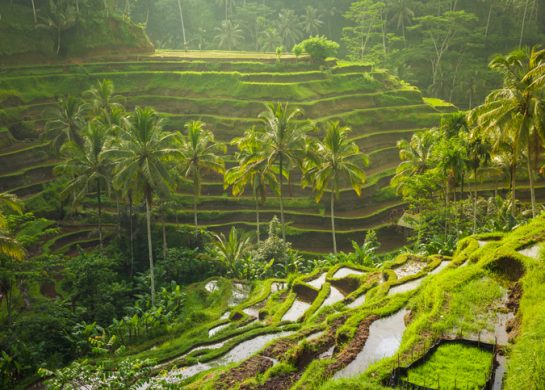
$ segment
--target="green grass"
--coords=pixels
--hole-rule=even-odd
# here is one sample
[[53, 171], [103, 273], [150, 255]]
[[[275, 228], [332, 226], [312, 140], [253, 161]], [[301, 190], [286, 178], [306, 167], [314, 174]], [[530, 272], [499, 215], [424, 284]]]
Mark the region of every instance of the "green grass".
[[461, 389], [481, 389], [486, 382], [491, 368], [493, 356], [491, 352], [482, 349], [461, 344], [444, 344], [439, 346], [435, 352], [427, 362], [408, 371], [408, 375], [405, 379], [414, 384], [428, 387], [434, 389], [452, 389], [456, 388]]

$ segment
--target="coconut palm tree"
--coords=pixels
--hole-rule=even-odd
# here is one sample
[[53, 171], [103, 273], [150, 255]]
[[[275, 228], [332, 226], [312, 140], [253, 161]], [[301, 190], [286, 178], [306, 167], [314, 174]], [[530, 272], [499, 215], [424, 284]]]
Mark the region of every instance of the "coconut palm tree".
[[478, 132], [470, 135], [467, 141], [468, 163], [468, 167], [472, 170], [475, 188], [474, 190], [473, 203], [473, 231], [476, 232], [477, 228], [477, 218], [478, 176], [479, 169], [485, 167], [490, 164], [491, 160], [492, 145], [483, 137]]
[[50, 118], [45, 125], [44, 137], [52, 140], [52, 144], [55, 151], [59, 151], [62, 145], [66, 142], [73, 142], [82, 146], [82, 139], [80, 134], [80, 130], [84, 125], [85, 110], [80, 99], [72, 96], [59, 98], [57, 106], [44, 115]]
[[330, 191], [330, 205], [333, 246], [333, 253], [337, 254], [337, 246], [335, 224], [335, 199], [338, 199], [343, 184], [349, 183], [359, 197], [366, 178], [364, 168], [369, 164], [369, 157], [363, 153], [354, 141], [349, 140], [348, 136], [351, 130], [349, 127], [343, 126], [337, 121], [327, 123], [326, 133], [323, 139], [316, 142], [315, 150], [305, 163], [304, 185], [311, 185], [316, 192], [316, 201], [319, 202], [326, 191]]
[[247, 256], [252, 247], [251, 237], [245, 233], [241, 233], [234, 227], [232, 227], [227, 238], [223, 233], [217, 234], [213, 234], [214, 239], [214, 247], [220, 260], [225, 264], [233, 277], [239, 277], [236, 265]]
[[537, 87], [533, 77], [529, 76], [535, 74], [543, 59], [543, 54], [534, 47], [530, 50], [526, 49], [516, 50], [505, 57], [501, 56], [494, 58], [490, 64], [491, 68], [503, 75], [504, 79], [503, 87], [490, 93], [487, 97], [484, 104], [475, 109], [474, 115], [477, 124], [485, 132], [496, 134], [499, 141], [503, 138], [512, 138], [515, 148], [513, 156], [517, 157], [525, 150], [530, 185], [532, 212], [536, 216], [536, 207], [534, 177], [539, 153], [541, 149], [542, 142], [545, 138], [545, 129], [542, 123], [542, 119], [545, 114], [545, 106], [543, 102], [544, 92]]
[[85, 108], [90, 114], [96, 117], [100, 117], [101, 120], [111, 126], [113, 120], [112, 116], [119, 113], [123, 108], [122, 103], [124, 99], [121, 95], [115, 95], [113, 82], [110, 80], [103, 80], [97, 82], [95, 86], [84, 92], [84, 98], [86, 99]]
[[22, 206], [16, 196], [8, 193], [0, 193], [0, 255], [2, 255], [14, 259], [19, 260], [23, 259], [25, 255], [25, 251], [21, 244], [15, 239], [12, 236], [8, 230], [8, 225], [4, 210], [9, 210], [18, 214], [22, 214]]
[[391, 21], [395, 24], [397, 29], [401, 30], [404, 42], [406, 39], [406, 31], [407, 27], [412, 21], [415, 15], [415, 14], [411, 7], [410, 0], [394, 0], [390, 10], [391, 14]]
[[300, 124], [295, 121], [303, 115], [301, 109], [290, 110], [287, 104], [283, 105], [279, 103], [275, 104], [271, 103], [266, 106], [266, 110], [259, 115], [264, 127], [263, 142], [268, 145], [267, 165], [270, 167], [277, 165], [277, 171], [279, 187], [280, 211], [282, 231], [282, 237], [285, 241], [284, 194], [284, 178], [289, 179], [291, 170], [292, 170], [303, 161], [303, 152], [305, 149], [306, 133], [309, 128]]
[[38, 27], [47, 28], [55, 32], [57, 43], [56, 55], [59, 55], [61, 50], [61, 42], [62, 32], [63, 32], [71, 27], [76, 23], [77, 17], [76, 8], [72, 2], [65, 0], [49, 0], [49, 13], [47, 17], [42, 19], [43, 23], [38, 25]]
[[243, 32], [238, 24], [234, 24], [231, 20], [223, 20], [220, 26], [215, 29], [217, 33], [216, 39], [220, 48], [229, 50], [229, 51], [239, 46], [243, 38]]
[[296, 14], [292, 9], [282, 9], [279, 14], [279, 16], [277, 28], [280, 35], [286, 48], [291, 48], [300, 40], [302, 36], [302, 32], [300, 27], [300, 23]]
[[397, 143], [401, 162], [396, 169], [396, 173], [391, 182], [392, 186], [396, 188], [398, 193], [406, 195], [406, 188], [405, 186], [407, 179], [423, 173], [431, 167], [433, 147], [436, 138], [435, 135], [436, 129], [432, 129], [414, 134], [410, 141], [402, 140]]
[[319, 29], [323, 26], [324, 22], [320, 19], [320, 15], [318, 9], [314, 8], [314, 7], [310, 5], [305, 8], [305, 14], [301, 18], [301, 23], [304, 33], [310, 36], [319, 34]]
[[234, 196], [240, 196], [244, 193], [247, 186], [250, 185], [255, 202], [256, 214], [256, 228], [257, 242], [260, 243], [260, 206], [265, 200], [268, 188], [275, 192], [278, 190], [278, 185], [277, 176], [273, 166], [268, 165], [267, 157], [270, 153], [269, 149], [269, 145], [263, 142], [263, 133], [254, 128], [246, 130], [244, 136], [233, 140], [231, 144], [238, 147], [238, 151], [235, 155], [238, 165], [228, 170], [225, 175], [225, 188], [232, 185], [232, 192]]
[[182, 137], [181, 143], [178, 152], [181, 169], [182, 174], [193, 182], [194, 192], [193, 196], [194, 220], [195, 227], [198, 227], [198, 214], [197, 207], [202, 185], [202, 175], [206, 172], [222, 174], [225, 172], [225, 164], [224, 160], [218, 153], [224, 154], [226, 151], [225, 145], [216, 142], [212, 131], [205, 129], [203, 122], [197, 121], [192, 121], [186, 125], [187, 134]]
[[270, 27], [265, 29], [258, 34], [258, 45], [261, 50], [267, 52], [272, 52], [278, 47], [282, 44], [282, 39], [277, 29]]
[[112, 158], [117, 167], [113, 181], [114, 186], [123, 192], [131, 194], [132, 198], [142, 197], [145, 202], [149, 264], [150, 268], [152, 304], [155, 304], [155, 283], [153, 253], [151, 230], [151, 219], [153, 195], [157, 194], [164, 197], [170, 193], [170, 176], [168, 168], [169, 161], [176, 151], [174, 145], [177, 138], [177, 133], [168, 133], [163, 130], [162, 123], [157, 114], [152, 108], [145, 108], [137, 107], [129, 119], [130, 126], [120, 134], [121, 139], [119, 143], [107, 151], [107, 156]]
[[90, 193], [94, 191], [96, 195], [97, 204], [98, 226], [100, 248], [103, 248], [102, 211], [102, 193], [108, 187], [110, 182], [111, 162], [104, 153], [109, 139], [108, 127], [97, 121], [88, 124], [87, 129], [82, 133], [83, 143], [81, 146], [74, 142], [68, 142], [62, 147], [61, 152], [64, 159], [56, 168], [57, 173], [70, 178], [63, 194], [72, 196], [74, 205], [79, 204]]

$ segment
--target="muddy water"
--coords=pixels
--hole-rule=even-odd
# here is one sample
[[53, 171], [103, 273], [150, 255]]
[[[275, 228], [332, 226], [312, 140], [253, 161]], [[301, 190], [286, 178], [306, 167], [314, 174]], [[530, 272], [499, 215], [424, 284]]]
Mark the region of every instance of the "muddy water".
[[240, 362], [255, 354], [273, 340], [293, 334], [295, 332], [281, 332], [272, 334], [262, 335], [250, 340], [245, 341], [237, 345], [226, 354], [216, 359], [206, 363], [198, 364], [173, 371], [169, 374], [169, 379], [175, 381], [174, 378], [185, 379], [195, 375], [206, 370], [231, 364]]
[[225, 319], [229, 318], [230, 312], [231, 311], [227, 311], [219, 318], [221, 319]]
[[480, 248], [481, 248], [488, 244], [489, 242], [490, 241], [485, 241], [479, 240], [477, 241]]
[[352, 269], [347, 267], [343, 267], [338, 270], [333, 276], [334, 279], [338, 279], [347, 277], [348, 276], [359, 276], [364, 274], [363, 272], [355, 270]]
[[527, 257], [533, 258], [536, 259], [538, 258], [540, 251], [540, 244], [536, 244], [536, 245], [530, 247], [522, 250], [519, 250], [518, 253]]
[[205, 289], [210, 293], [211, 293], [218, 290], [218, 281], [216, 280], [214, 280], [209, 282], [205, 285]]
[[402, 337], [406, 327], [405, 325], [404, 318], [408, 311], [403, 309], [389, 317], [377, 320], [370, 326], [369, 337], [362, 350], [350, 364], [335, 374], [334, 378], [346, 378], [353, 377], [362, 373], [372, 364], [383, 358], [390, 357], [394, 355], [400, 346]]
[[358, 297], [352, 302], [350, 304], [346, 305], [347, 307], [352, 309], [360, 306], [364, 304], [366, 299], [366, 295], [364, 294], [363, 294]]
[[209, 337], [212, 337], [220, 332], [232, 324], [228, 323], [226, 324], [220, 325], [213, 328], [209, 330], [209, 334], [208, 332]]
[[507, 363], [505, 356], [497, 355], [498, 367], [496, 368], [494, 381], [493, 385], [492, 390], [502, 390], [503, 386], [503, 379], [506, 371], [506, 367]]
[[308, 303], [299, 300], [295, 300], [293, 304], [290, 309], [286, 312], [282, 318], [282, 321], [289, 321], [294, 322], [298, 320], [310, 307], [311, 305]]
[[344, 295], [336, 288], [332, 286], [330, 288], [330, 292], [328, 296], [325, 300], [320, 308], [321, 308], [332, 305], [343, 300], [344, 299]]
[[232, 289], [232, 293], [231, 297], [229, 301], [229, 306], [231, 307], [239, 305], [241, 303], [247, 299], [250, 293], [251, 287], [251, 286], [238, 283], [234, 283]]
[[323, 353], [319, 355], [319, 359], [328, 359], [332, 357], [333, 355], [335, 346], [333, 346], [328, 349], [328, 350]]
[[244, 313], [251, 317], [259, 318], [259, 310], [260, 310], [258, 306], [254, 306], [244, 309], [243, 310]]
[[433, 275], [437, 274], [446, 268], [450, 263], [449, 261], [442, 261], [439, 266], [438, 266], [428, 274]]
[[310, 335], [305, 339], [308, 341], [310, 341], [318, 339], [327, 333], [326, 331], [320, 331], [315, 333], [314, 333]]
[[421, 277], [421, 278], [413, 280], [403, 284], [392, 287], [388, 292], [387, 296], [391, 296], [395, 294], [411, 291], [419, 287], [422, 282], [425, 278], [426, 277]]
[[321, 289], [322, 286], [325, 282], [326, 278], [326, 273], [324, 273], [317, 278], [309, 282], [307, 282], [307, 284], [317, 289]]
[[409, 262], [393, 269], [393, 270], [397, 276], [398, 279], [401, 279], [407, 276], [413, 275], [418, 273], [424, 269], [428, 264], [429, 263], [423, 262], [411, 261]]

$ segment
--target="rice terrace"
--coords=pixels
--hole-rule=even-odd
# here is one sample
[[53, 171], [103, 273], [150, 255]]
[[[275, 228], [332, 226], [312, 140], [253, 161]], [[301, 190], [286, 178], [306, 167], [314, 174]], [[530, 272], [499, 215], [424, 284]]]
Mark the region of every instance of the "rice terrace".
[[252, 390], [412, 389], [545, 390], [545, 0], [445, 0], [244, 0], [0, 0], [0, 389], [229, 389]]

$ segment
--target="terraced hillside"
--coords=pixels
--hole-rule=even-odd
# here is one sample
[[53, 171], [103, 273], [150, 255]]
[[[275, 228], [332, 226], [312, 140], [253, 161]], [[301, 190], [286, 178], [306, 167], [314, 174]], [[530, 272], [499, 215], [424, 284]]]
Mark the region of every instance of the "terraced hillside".
[[544, 372], [538, 362], [528, 363], [528, 356], [537, 356], [543, 344], [542, 319], [545, 314], [542, 304], [545, 292], [541, 281], [545, 273], [544, 263], [545, 217], [541, 216], [510, 234], [492, 234], [470, 237], [460, 241], [454, 257], [403, 255], [379, 268], [367, 268], [351, 264], [341, 264], [287, 280], [273, 279], [246, 284], [233, 280], [215, 278], [185, 288], [187, 299], [192, 302], [196, 299], [202, 307], [200, 323], [185, 326], [159, 340], [130, 348], [124, 355], [157, 361], [154, 367], [155, 381], [181, 385], [188, 389], [342, 389], [377, 389], [407, 382], [430, 388], [485, 388], [502, 389], [539, 388]]
[[[257, 115], [264, 110], [264, 102], [286, 102], [303, 109], [307, 117], [319, 124], [337, 118], [353, 128], [352, 136], [372, 160], [368, 170], [368, 183], [360, 199], [349, 188], [343, 190], [338, 207], [338, 240], [340, 249], [349, 248], [351, 239], [361, 241], [368, 229], [377, 229], [384, 250], [400, 246], [404, 239], [394, 226], [404, 206], [387, 186], [398, 162], [397, 141], [409, 137], [417, 130], [438, 125], [442, 112], [454, 110], [452, 106], [442, 102], [423, 99], [421, 92], [383, 71], [366, 65], [336, 62], [320, 68], [305, 61], [285, 56], [279, 64], [273, 56], [257, 56], [252, 54], [226, 55], [166, 52], [150, 56], [128, 57], [76, 64], [5, 67], [0, 70], [0, 191], [12, 191], [40, 210], [40, 195], [54, 177], [52, 171], [55, 161], [51, 154], [49, 145], [39, 138], [45, 123], [44, 111], [55, 102], [55, 97], [69, 94], [78, 95], [98, 80], [109, 79], [113, 81], [117, 92], [125, 96], [127, 107], [150, 105], [162, 113], [167, 129], [180, 131], [188, 120], [199, 119], [207, 123], [220, 141], [227, 142], [258, 122]], [[296, 248], [309, 252], [325, 252], [331, 249], [330, 242], [328, 200], [316, 205], [309, 190], [301, 190], [296, 176], [288, 188], [287, 217], [290, 224], [289, 238]], [[211, 176], [206, 179], [200, 204], [200, 221], [213, 230], [226, 230], [234, 224], [252, 228], [255, 219], [253, 202], [250, 197], [232, 198], [223, 187], [222, 178]], [[81, 242], [90, 243], [96, 238], [88, 227], [78, 229], [72, 226], [61, 235], [62, 243], [50, 243], [52, 247], [68, 249]], [[191, 223], [191, 189], [179, 188], [180, 212], [169, 217], [169, 223]], [[270, 196], [264, 207], [263, 219], [269, 219], [278, 213], [278, 201]], [[113, 220], [116, 205], [111, 205], [110, 216]], [[234, 164], [233, 158], [228, 156], [228, 167]]]

